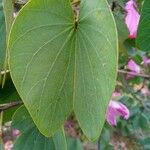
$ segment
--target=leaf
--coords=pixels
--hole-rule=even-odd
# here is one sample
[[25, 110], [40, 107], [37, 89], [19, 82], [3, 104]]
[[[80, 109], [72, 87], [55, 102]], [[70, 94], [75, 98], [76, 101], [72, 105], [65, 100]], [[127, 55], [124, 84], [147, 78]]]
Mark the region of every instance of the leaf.
[[4, 146], [2, 142], [0, 142], [0, 150], [4, 150]]
[[67, 150], [83, 150], [83, 148], [82, 144], [79, 139], [73, 138], [67, 138]]
[[[13, 18], [13, 7], [12, 0], [0, 0], [0, 71], [3, 70], [7, 70], [8, 66], [8, 60], [6, 52], [7, 54], [6, 48], [7, 50], [7, 48], [6, 44], [8, 39], [8, 35], [10, 31], [10, 28], [12, 24]], [[3, 77], [2, 76], [0, 73], [0, 84], [2, 81], [2, 86], [4, 86], [4, 83], [6, 78], [6, 74], [5, 73]], [[2, 77], [3, 78], [3, 82], [2, 79]]]
[[3, 68], [5, 55], [6, 43], [6, 30], [5, 27], [6, 29], [5, 24], [5, 19], [4, 15], [3, 10], [2, 0], [0, 0], [0, 72]]
[[10, 65], [11, 76], [16, 87], [24, 103], [40, 132], [46, 136], [50, 136], [54, 134], [58, 128], [62, 125], [71, 112], [74, 111], [81, 128], [88, 138], [92, 140], [98, 138], [105, 121], [105, 112], [113, 90], [115, 85], [117, 65], [117, 39], [116, 28], [113, 17], [105, 0], [94, 0], [90, 1], [86, 0], [82, 0], [80, 6], [80, 14], [79, 19], [76, 23], [74, 15], [69, 0], [36, 0], [38, 1], [31, 0], [22, 10], [19, 14], [13, 26], [9, 39], [10, 59], [9, 63]]
[[145, 51], [149, 51], [150, 49], [150, 35], [149, 37], [150, 29], [150, 20], [149, 22], [150, 18], [150, 2], [149, 0], [145, 0], [144, 3], [141, 14], [141, 17], [138, 29], [137, 38], [137, 45], [141, 50]]
[[128, 30], [124, 22], [124, 15], [123, 15], [120, 13], [114, 13], [114, 16], [117, 27], [118, 35], [119, 49], [119, 51], [127, 55], [126, 52], [127, 54], [126, 49], [124, 43], [125, 40], [128, 39]]
[[4, 6], [5, 21], [6, 25], [6, 35], [7, 35], [6, 39], [8, 39], [8, 34], [9, 36], [10, 29], [12, 25], [13, 19], [13, 4], [12, 0], [3, 0]]
[[17, 129], [21, 131], [23, 133], [36, 126], [34, 124], [32, 120], [32, 119], [29, 114], [25, 107], [23, 106], [21, 106], [15, 113], [13, 117], [12, 126]]
[[49, 138], [46, 137], [41, 134], [36, 127], [33, 122], [29, 114], [25, 108], [26, 107], [22, 106], [16, 112], [13, 118], [13, 120], [12, 124], [14, 128], [19, 129], [22, 133], [20, 137], [17, 140], [14, 145], [13, 150], [21, 150], [19, 149], [26, 150], [39, 150], [43, 149], [48, 150], [66, 150], [66, 142], [65, 137], [63, 131], [59, 130], [53, 137]]
[[[5, 42], [6, 46], [5, 55], [5, 59], [3, 67], [3, 71], [4, 69], [5, 71], [9, 69], [8, 66], [8, 51], [7, 49], [8, 37], [10, 30], [11, 27], [13, 22], [13, 11], [14, 7], [13, 9], [13, 4], [12, 0], [3, 0], [3, 6], [5, 18], [5, 22], [6, 30], [5, 28], [6, 32], [6, 38], [5, 36], [6, 40], [6, 44]], [[4, 86], [7, 74], [6, 73], [3, 75], [2, 82], [2, 87]]]
[[[4, 87], [2, 88], [0, 88], [0, 104], [4, 104], [13, 102], [18, 101], [21, 99], [16, 90], [10, 78], [7, 80], [6, 79], [6, 83]], [[10, 121], [14, 112], [15, 112], [18, 107], [14, 107], [10, 109], [4, 111], [3, 118], [3, 123]]]

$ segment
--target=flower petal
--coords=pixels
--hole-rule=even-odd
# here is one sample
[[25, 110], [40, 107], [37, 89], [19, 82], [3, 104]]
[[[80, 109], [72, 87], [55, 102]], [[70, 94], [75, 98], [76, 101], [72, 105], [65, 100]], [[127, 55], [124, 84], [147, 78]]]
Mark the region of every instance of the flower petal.
[[136, 38], [138, 26], [140, 18], [140, 16], [136, 9], [137, 5], [136, 7], [136, 4], [134, 0], [129, 0], [126, 4], [125, 9], [127, 13], [126, 17], [125, 18], [125, 22], [128, 28], [129, 32], [129, 38], [133, 39]]
[[120, 102], [114, 101], [111, 100], [108, 106], [107, 112], [106, 115], [106, 119], [107, 121], [110, 125], [115, 126], [117, 125], [117, 121], [116, 120], [117, 116], [121, 116], [125, 119], [128, 119], [129, 118], [129, 114], [130, 114], [128, 109], [125, 105]]
[[129, 70], [133, 71], [135, 73], [140, 73], [140, 66], [138, 65], [131, 59], [128, 63], [128, 65], [127, 65]]

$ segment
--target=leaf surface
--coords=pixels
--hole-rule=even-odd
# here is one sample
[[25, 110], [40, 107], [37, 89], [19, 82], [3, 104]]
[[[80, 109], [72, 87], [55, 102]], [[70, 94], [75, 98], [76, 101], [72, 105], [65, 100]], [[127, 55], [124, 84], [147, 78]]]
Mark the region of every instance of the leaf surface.
[[65, 136], [63, 131], [61, 130], [57, 131], [53, 137], [49, 138], [46, 137], [41, 134], [36, 127], [33, 122], [31, 117], [30, 116], [28, 112], [24, 106], [23, 106], [18, 109], [13, 117], [13, 121], [12, 123], [13, 127], [20, 130], [21, 131], [21, 135], [19, 137], [16, 141], [14, 145], [13, 150], [42, 150], [40, 149], [49, 150], [66, 150], [67, 147], [66, 142]]
[[89, 139], [95, 140], [99, 135], [105, 121], [105, 114], [108, 103], [115, 85], [117, 65], [117, 40], [116, 27], [111, 13], [105, 0], [94, 0], [90, 1], [86, 0], [82, 0], [80, 6], [80, 15], [77, 23], [75, 23], [75, 18], [69, 0], [36, 0], [38, 1], [31, 0], [22, 10], [18, 16], [14, 24], [11, 32], [9, 41], [10, 57], [10, 64], [11, 76], [22, 99], [25, 105], [38, 128], [44, 135], [49, 136], [53, 135], [57, 129], [61, 126], [73, 110], [83, 131]]
[[5, 19], [4, 15], [3, 8], [2, 0], [0, 0], [0, 71], [3, 70], [4, 61], [5, 57], [6, 42], [6, 32]]
[[67, 149], [70, 150], [83, 150], [83, 146], [80, 140], [76, 138], [67, 138]]
[[[14, 85], [11, 80], [9, 76], [9, 79], [7, 79], [4, 87], [2, 88], [0, 88], [0, 104], [2, 105], [13, 102], [18, 101], [20, 101], [20, 97], [17, 92], [14, 86]], [[6, 122], [11, 121], [13, 113], [15, 112], [18, 107], [12, 107], [12, 108], [5, 110], [3, 114], [3, 124]]]
[[137, 45], [141, 50], [146, 51], [150, 51], [150, 35], [149, 37], [150, 29], [150, 20], [149, 22], [150, 18], [150, 2], [149, 0], [145, 0], [143, 6], [142, 10], [138, 29], [137, 38]]

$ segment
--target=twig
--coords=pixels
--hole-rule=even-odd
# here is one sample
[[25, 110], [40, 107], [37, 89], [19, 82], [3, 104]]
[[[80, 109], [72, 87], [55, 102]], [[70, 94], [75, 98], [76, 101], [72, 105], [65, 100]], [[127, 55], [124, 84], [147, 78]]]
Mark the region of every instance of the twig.
[[138, 73], [134, 72], [136, 73], [124, 70], [118, 70], [118, 73], [127, 74], [135, 76], [140, 76], [138, 77], [146, 78], [150, 79], [150, 75]]
[[4, 104], [0, 104], [0, 112], [4, 111], [9, 109], [23, 104], [23, 102], [21, 101], [15, 101], [17, 102], [13, 102]]
[[98, 146], [98, 150], [100, 150], [100, 147], [101, 135], [98, 140], [98, 144], [97, 142]]
[[[150, 75], [138, 73], [130, 72], [131, 71], [122, 70], [118, 69], [119, 74], [120, 73], [127, 74], [135, 76], [137, 76], [145, 78], [150, 78]], [[3, 75], [10, 72], [10, 70], [4, 70], [0, 72], [1, 75]]]
[[2, 129], [3, 117], [3, 111], [1, 111], [0, 114], [0, 138], [2, 138]]
[[80, 0], [76, 0], [74, 1], [70, 4], [75, 5], [80, 3]]

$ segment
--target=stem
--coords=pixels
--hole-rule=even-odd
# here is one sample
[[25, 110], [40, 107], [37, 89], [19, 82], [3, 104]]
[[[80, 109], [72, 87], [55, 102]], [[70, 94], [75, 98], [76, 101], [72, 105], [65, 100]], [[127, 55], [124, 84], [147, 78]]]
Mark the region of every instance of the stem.
[[17, 101], [15, 102], [14, 102], [3, 104], [0, 105], [0, 113], [11, 108], [24, 104], [23, 103], [22, 101]]
[[138, 77], [146, 78], [150, 79], [150, 75], [138, 73], [131, 72], [124, 70], [118, 70], [118, 73], [127, 74], [135, 76], [140, 76]]
[[98, 150], [100, 150], [100, 143], [101, 137], [100, 139], [101, 135], [98, 140]]
[[2, 138], [2, 128], [3, 116], [3, 111], [1, 111], [0, 114], [0, 138]]
[[[138, 73], [130, 72], [131, 71], [122, 70], [118, 69], [118, 73], [127, 74], [141, 77], [146, 78], [150, 78], [150, 75]], [[4, 70], [0, 72], [1, 75], [3, 75], [10, 72], [9, 70]]]
[[80, 0], [76, 0], [71, 3], [72, 5], [80, 3]]

